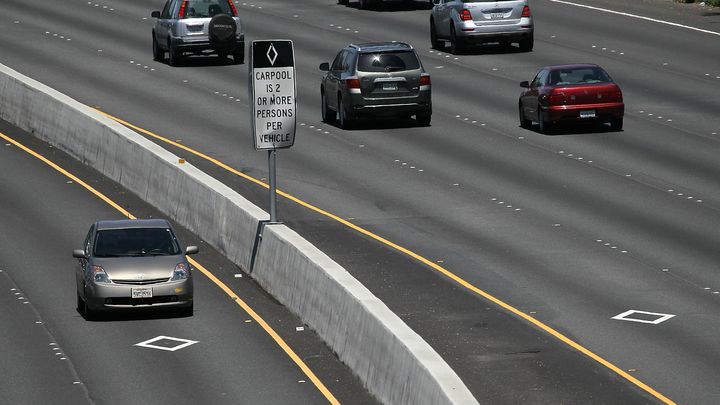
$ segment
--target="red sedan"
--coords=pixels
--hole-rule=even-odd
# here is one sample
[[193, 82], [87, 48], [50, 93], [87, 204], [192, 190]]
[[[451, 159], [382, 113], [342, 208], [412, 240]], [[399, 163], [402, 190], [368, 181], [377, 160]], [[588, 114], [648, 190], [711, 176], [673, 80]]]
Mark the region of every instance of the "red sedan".
[[552, 130], [554, 126], [562, 122], [588, 121], [602, 123], [610, 123], [612, 130], [622, 131], [624, 111], [622, 90], [600, 66], [592, 64], [574, 64], [549, 66], [542, 68], [531, 83], [524, 81], [519, 85], [525, 89], [519, 97], [519, 115], [521, 128], [529, 128], [533, 121], [539, 123], [540, 132], [546, 133]]

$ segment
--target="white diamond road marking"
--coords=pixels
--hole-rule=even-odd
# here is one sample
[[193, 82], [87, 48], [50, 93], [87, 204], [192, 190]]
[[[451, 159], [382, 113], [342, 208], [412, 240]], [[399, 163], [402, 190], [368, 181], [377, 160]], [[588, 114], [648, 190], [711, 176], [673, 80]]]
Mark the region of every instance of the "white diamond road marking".
[[[175, 351], [187, 347], [199, 342], [186, 339], [177, 338], [165, 336], [159, 336], [137, 344], [133, 345], [143, 347], [163, 350], [170, 351]], [[160, 341], [161, 340], [169, 340], [178, 342], [179, 344], [173, 347], [169, 347], [154, 345], [152, 343]]]
[[[656, 313], [636, 310], [629, 310], [625, 312], [615, 316], [610, 319], [627, 321], [652, 324], [656, 325], [661, 323], [675, 316], [671, 314]], [[651, 316], [656, 316], [658, 319], [652, 320], [633, 318], [630, 316], [635, 314], [641, 314]]]

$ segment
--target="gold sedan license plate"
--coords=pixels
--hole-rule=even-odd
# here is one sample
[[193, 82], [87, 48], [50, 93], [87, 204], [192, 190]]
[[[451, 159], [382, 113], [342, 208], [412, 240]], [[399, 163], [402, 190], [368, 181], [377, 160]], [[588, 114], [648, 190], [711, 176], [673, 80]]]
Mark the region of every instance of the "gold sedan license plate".
[[131, 296], [133, 299], [148, 298], [152, 298], [153, 296], [152, 288], [132, 288], [131, 291]]

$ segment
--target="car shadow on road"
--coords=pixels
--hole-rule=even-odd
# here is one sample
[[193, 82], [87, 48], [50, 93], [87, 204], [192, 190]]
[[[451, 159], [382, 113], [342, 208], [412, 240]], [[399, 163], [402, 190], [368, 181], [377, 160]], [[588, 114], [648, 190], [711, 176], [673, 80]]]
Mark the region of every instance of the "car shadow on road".
[[[415, 1], [409, 2], [388, 3], [384, 5], [375, 4], [374, 6], [365, 11], [384, 12], [398, 12], [407, 11], [424, 10], [428, 10], [432, 8], [428, 0], [416, 0]], [[347, 7], [359, 9], [359, 1], [353, 1], [348, 4]]]
[[587, 135], [610, 134], [618, 134], [623, 132], [623, 130], [616, 131], [611, 128], [609, 124], [591, 123], [564, 123], [555, 127], [544, 133], [540, 131], [539, 126], [540, 125], [534, 124], [530, 130], [541, 135], [548, 136], [574, 136]]
[[[409, 119], [401, 118], [367, 118], [353, 121], [351, 126], [344, 130], [349, 131], [376, 130], [403, 129], [410, 128], [421, 128], [430, 127], [432, 124], [428, 126], [419, 125], [414, 118]], [[334, 123], [328, 124], [340, 129], [339, 123], [336, 119]]]
[[[173, 309], [157, 310], [144, 310], [133, 311], [127, 311], [94, 313], [91, 322], [120, 322], [146, 320], [168, 319], [183, 318], [189, 318], [190, 315], [180, 310]], [[79, 315], [83, 317], [82, 313], [76, 310]]]
[[[478, 55], [490, 55], [513, 54], [527, 53], [520, 50], [517, 45], [511, 45], [505, 46], [498, 43], [488, 43], [484, 44], [480, 44], [467, 46], [454, 54], [455, 56]], [[453, 55], [450, 51], [450, 43], [445, 40], [445, 47], [441, 49], [435, 49], [439, 52], [445, 53], [449, 55]]]
[[221, 58], [216, 55], [193, 55], [183, 57], [182, 59], [176, 67], [182, 68], [191, 67], [211, 67], [228, 66], [232, 66], [237, 65], [231, 57], [227, 57]]

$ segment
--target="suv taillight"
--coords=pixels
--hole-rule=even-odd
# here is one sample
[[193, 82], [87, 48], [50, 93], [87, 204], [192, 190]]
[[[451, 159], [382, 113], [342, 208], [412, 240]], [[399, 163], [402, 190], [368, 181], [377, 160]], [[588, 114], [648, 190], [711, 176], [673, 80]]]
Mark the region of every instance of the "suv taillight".
[[431, 85], [431, 78], [429, 74], [422, 74], [419, 81], [419, 85], [422, 86], [427, 86]]
[[468, 9], [462, 9], [460, 13], [460, 19], [463, 21], [467, 21], [472, 20], [472, 16], [470, 10]]
[[233, 16], [237, 17], [238, 15], [237, 9], [236, 8], [232, 0], [227, 0], [228, 4], [229, 5], [232, 12]]
[[349, 89], [360, 89], [360, 80], [356, 77], [350, 77], [345, 79], [346, 88]]
[[182, 1], [182, 2], [179, 9], [178, 15], [178, 19], [184, 19], [186, 15], [187, 5], [188, 5], [188, 1], [186, 0], [187, 1]]
[[528, 5], [524, 6], [521, 16], [522, 17], [528, 18], [531, 17], [530, 9]]

